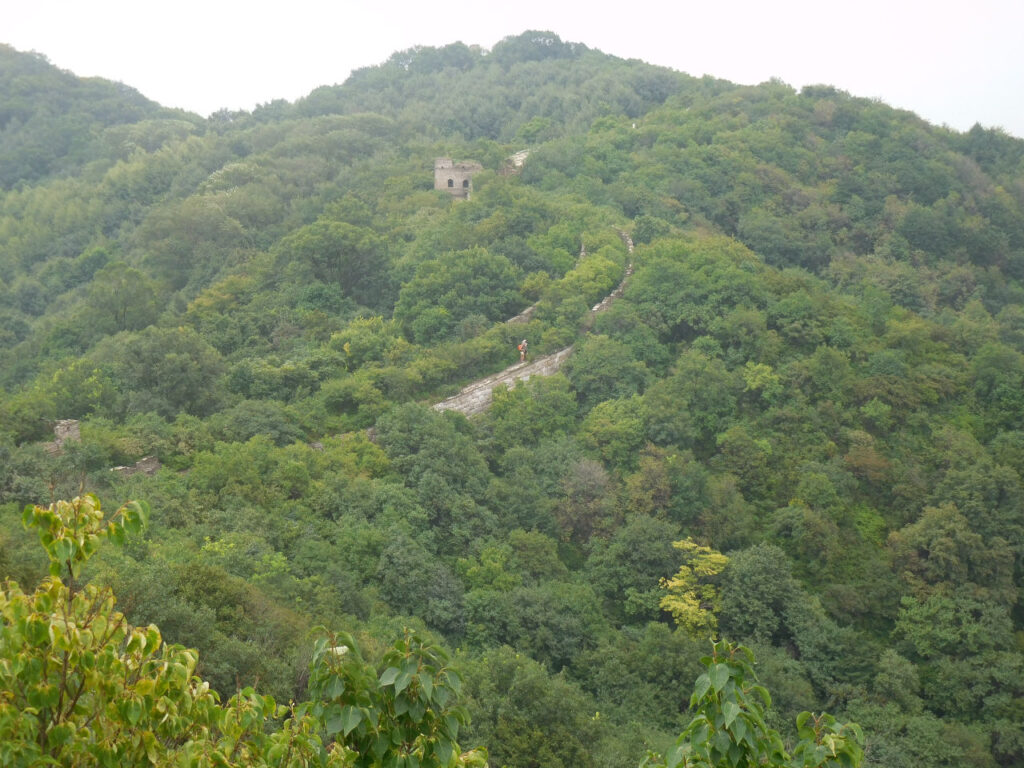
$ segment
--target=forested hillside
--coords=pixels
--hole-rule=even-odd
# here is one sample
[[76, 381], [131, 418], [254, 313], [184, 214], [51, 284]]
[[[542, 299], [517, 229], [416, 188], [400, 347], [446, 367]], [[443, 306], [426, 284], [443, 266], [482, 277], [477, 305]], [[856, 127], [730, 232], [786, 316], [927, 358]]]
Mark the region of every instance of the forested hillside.
[[[305, 700], [314, 625], [351, 633], [374, 663], [411, 627], [451, 654], [471, 721], [458, 738], [464, 747], [487, 745], [491, 766], [637, 766], [648, 749], [665, 750], [691, 719], [687, 704], [712, 634], [749, 646], [774, 703], [769, 721], [792, 744], [797, 712], [826, 710], [863, 726], [865, 766], [1020, 766], [1024, 751], [1024, 141], [978, 126], [964, 134], [930, 125], [913, 114], [822, 86], [797, 91], [778, 81], [747, 87], [618, 59], [547, 33], [527, 32], [486, 50], [464, 45], [406, 50], [301, 100], [204, 118], [159, 107], [128, 87], [61, 73], [39, 57], [0, 46], [0, 575], [31, 589], [47, 571], [47, 559], [21, 524], [22, 507], [92, 491], [110, 507], [139, 498], [153, 509], [145, 534], [91, 560], [86, 575], [113, 588], [127, 619], [199, 651], [198, 672], [225, 698], [249, 684], [283, 702]], [[575, 346], [560, 373], [496, 392], [490, 410], [472, 418], [430, 408], [469, 382], [514, 364], [521, 337], [535, 356]], [[468, 202], [434, 189], [435, 157], [480, 162]], [[635, 268], [620, 299], [592, 318], [588, 311], [622, 281], [630, 258]], [[79, 420], [81, 439], [49, 447], [57, 420]], [[154, 455], [158, 472], [111, 471]], [[507, 173], [507, 157], [530, 150], [520, 171]], [[535, 303], [527, 323], [504, 322]]]

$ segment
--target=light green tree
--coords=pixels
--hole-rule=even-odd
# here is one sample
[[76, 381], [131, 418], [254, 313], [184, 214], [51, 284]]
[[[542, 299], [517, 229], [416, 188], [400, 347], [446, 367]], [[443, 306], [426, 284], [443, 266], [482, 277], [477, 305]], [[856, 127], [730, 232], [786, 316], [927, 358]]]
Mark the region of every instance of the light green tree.
[[716, 611], [718, 600], [718, 592], [711, 579], [719, 574], [729, 562], [727, 557], [709, 547], [697, 544], [689, 538], [672, 543], [674, 547], [684, 553], [684, 562], [674, 577], [660, 580], [661, 585], [667, 592], [660, 601], [661, 608], [671, 613], [677, 624], [692, 636], [714, 633], [717, 627]]

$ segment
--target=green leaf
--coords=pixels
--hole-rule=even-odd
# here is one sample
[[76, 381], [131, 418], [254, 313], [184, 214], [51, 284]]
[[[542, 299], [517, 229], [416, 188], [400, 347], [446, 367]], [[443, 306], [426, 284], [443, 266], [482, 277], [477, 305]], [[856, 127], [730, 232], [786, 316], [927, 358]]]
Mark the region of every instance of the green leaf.
[[445, 674], [448, 684], [456, 696], [461, 694], [462, 681], [460, 676], [454, 669], [448, 669]]
[[424, 672], [424, 673], [419, 674], [418, 678], [420, 683], [421, 688], [425, 696], [429, 701], [432, 697], [433, 691], [433, 680], [430, 674]]
[[139, 533], [145, 525], [148, 515], [149, 510], [148, 505], [143, 502], [134, 501], [126, 503], [122, 508], [123, 514], [123, 525], [127, 532], [134, 535]]
[[701, 717], [694, 720], [687, 729], [690, 734], [690, 742], [694, 744], [701, 744], [707, 741], [709, 736], [709, 730], [707, 718]]
[[737, 735], [736, 739], [746, 742], [751, 750], [757, 750], [758, 746], [757, 738], [755, 732], [752, 730], [747, 732], [741, 737]]
[[724, 731], [717, 731], [711, 739], [711, 742], [714, 748], [721, 754], [727, 754], [734, 745], [728, 733]]
[[396, 716], [400, 716], [405, 715], [408, 711], [410, 706], [410, 702], [407, 696], [397, 695], [394, 701], [394, 711]]
[[156, 739], [152, 732], [144, 731], [142, 735], [144, 745], [147, 757], [151, 763], [156, 764], [159, 758], [159, 753], [158, 744]]
[[745, 721], [741, 718], [740, 718], [735, 721], [732, 729], [733, 737], [737, 742], [742, 742], [747, 735], [747, 729]]
[[448, 689], [442, 686], [435, 688], [434, 699], [434, 703], [439, 707], [443, 709], [447, 704], [450, 696]]
[[74, 542], [66, 537], [55, 541], [51, 549], [54, 559], [62, 564], [72, 557], [75, 547]]
[[740, 706], [735, 702], [730, 700], [725, 702], [723, 705], [724, 723], [727, 728], [731, 726], [740, 712]]
[[424, 703], [418, 700], [409, 706], [409, 715], [413, 722], [420, 723], [422, 720], [426, 710]]
[[741, 745], [736, 743], [732, 743], [728, 750], [729, 761], [734, 765], [738, 765], [742, 756], [743, 756], [744, 751]]
[[771, 705], [771, 698], [770, 694], [766, 688], [760, 685], [754, 685], [751, 690], [752, 690], [760, 696], [765, 706], [770, 707]]
[[126, 715], [129, 722], [133, 726], [138, 723], [141, 717], [143, 709], [142, 704], [137, 700], [132, 699], [127, 702], [126, 709]]
[[342, 711], [341, 705], [334, 704], [326, 709], [324, 716], [325, 729], [328, 736], [332, 736], [342, 730], [343, 726]]
[[160, 645], [162, 640], [159, 630], [155, 625], [151, 624], [145, 628], [146, 640], [146, 648], [152, 653], [156, 652]]
[[708, 675], [705, 673], [699, 676], [695, 683], [694, 692], [694, 697], [699, 700], [703, 698], [711, 687], [711, 681]]
[[56, 747], [61, 746], [71, 741], [75, 731], [74, 726], [68, 723], [59, 723], [49, 730], [47, 734], [47, 742], [52, 747]]
[[445, 718], [445, 724], [447, 732], [453, 740], [458, 737], [459, 725], [458, 719], [453, 715], [447, 715]]
[[358, 708], [351, 706], [347, 706], [342, 709], [341, 722], [343, 734], [346, 736], [354, 729], [358, 726], [362, 718], [362, 713]]
[[340, 697], [344, 693], [346, 685], [344, 679], [337, 675], [332, 675], [326, 687], [325, 692], [327, 698], [332, 699]]
[[730, 677], [730, 670], [728, 665], [723, 663], [718, 663], [711, 667], [709, 674], [710, 681], [716, 693], [721, 691]]
[[380, 677], [379, 684], [382, 686], [392, 685], [400, 673], [400, 669], [396, 667], [388, 667]]
[[438, 760], [439, 765], [444, 766], [448, 766], [453, 754], [453, 747], [452, 742], [442, 737], [434, 743], [434, 753]]
[[408, 686], [412, 679], [412, 675], [406, 672], [401, 672], [394, 681], [394, 688], [396, 693], [400, 693]]
[[267, 752], [267, 758], [273, 763], [279, 762], [282, 756], [283, 756], [289, 745], [285, 742], [281, 742], [273, 745]]

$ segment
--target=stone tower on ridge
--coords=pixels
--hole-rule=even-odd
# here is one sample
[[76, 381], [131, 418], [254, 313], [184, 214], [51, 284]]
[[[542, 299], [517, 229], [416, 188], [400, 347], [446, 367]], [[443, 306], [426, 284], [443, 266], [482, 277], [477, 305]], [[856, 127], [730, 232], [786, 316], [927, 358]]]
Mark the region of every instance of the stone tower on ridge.
[[443, 157], [435, 159], [434, 173], [436, 190], [447, 190], [454, 198], [467, 199], [472, 189], [471, 180], [472, 175], [484, 169], [481, 164], [474, 162], [455, 162], [450, 158]]

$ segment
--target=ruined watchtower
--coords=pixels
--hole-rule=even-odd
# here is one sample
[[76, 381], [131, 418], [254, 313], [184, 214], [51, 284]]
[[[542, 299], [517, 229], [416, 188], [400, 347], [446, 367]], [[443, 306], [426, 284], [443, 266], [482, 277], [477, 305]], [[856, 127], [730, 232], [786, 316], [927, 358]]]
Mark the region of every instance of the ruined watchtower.
[[435, 178], [435, 190], [447, 190], [453, 197], [463, 199], [468, 198], [472, 188], [471, 181], [472, 176], [484, 168], [477, 162], [455, 162], [450, 158], [441, 157], [435, 160], [434, 172]]

